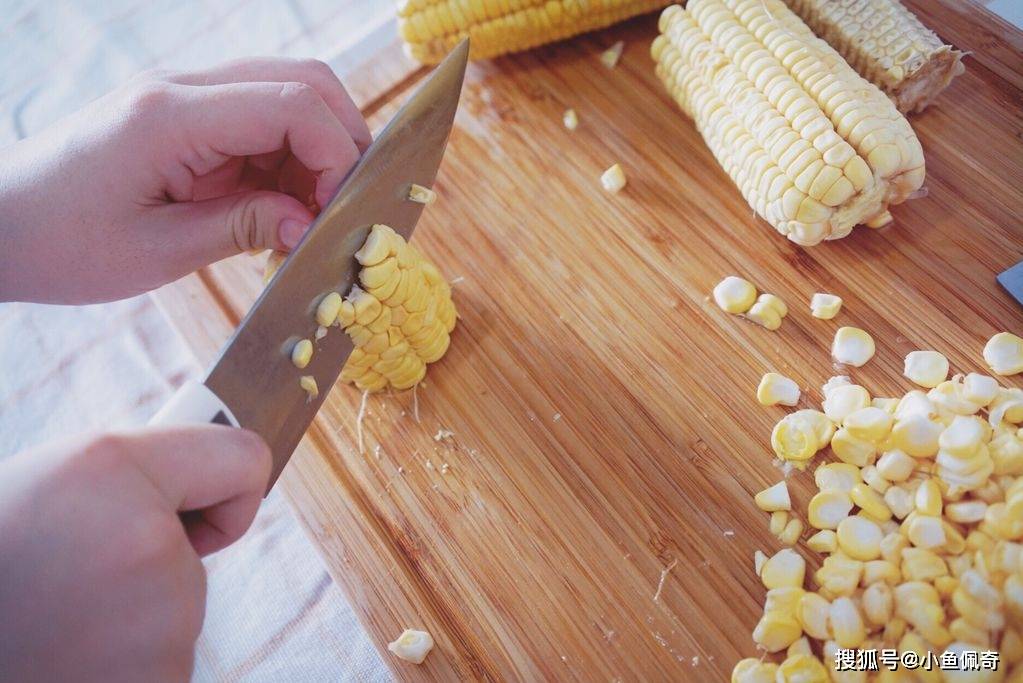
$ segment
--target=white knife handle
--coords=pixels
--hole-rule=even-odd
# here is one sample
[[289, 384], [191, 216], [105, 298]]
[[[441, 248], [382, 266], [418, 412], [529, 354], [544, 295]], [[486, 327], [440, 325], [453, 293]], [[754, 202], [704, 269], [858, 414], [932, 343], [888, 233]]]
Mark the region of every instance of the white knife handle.
[[231, 411], [215, 393], [203, 384], [194, 380], [189, 380], [179, 388], [173, 396], [150, 420], [149, 424], [155, 426], [164, 426], [199, 423], [211, 423], [239, 427], [239, 423]]

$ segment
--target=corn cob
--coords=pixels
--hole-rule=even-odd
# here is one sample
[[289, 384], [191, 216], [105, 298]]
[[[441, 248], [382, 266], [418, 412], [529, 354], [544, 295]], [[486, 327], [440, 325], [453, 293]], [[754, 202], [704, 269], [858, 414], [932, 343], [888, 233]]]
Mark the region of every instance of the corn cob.
[[[446, 352], [457, 317], [450, 288], [436, 267], [388, 226], [375, 224], [356, 258], [363, 267], [359, 274], [360, 282], [337, 307], [329, 306], [337, 314], [333, 321], [318, 319], [319, 323], [341, 327], [353, 340], [355, 347], [339, 376], [342, 381], [353, 383], [361, 390], [377, 391], [390, 387], [401, 390], [411, 388], [422, 380], [426, 372], [426, 365], [440, 359]], [[296, 347], [299, 367], [304, 367], [313, 352], [310, 340], [302, 340]], [[283, 255], [273, 251], [268, 261], [264, 278], [267, 282], [283, 261]], [[332, 298], [329, 293], [324, 301]]]
[[921, 186], [925, 173], [922, 149], [910, 125], [882, 92], [859, 76], [828, 44], [817, 38], [780, 0], [690, 0], [686, 9], [673, 5], [663, 11], [659, 23], [660, 33], [651, 47], [657, 73], [670, 93], [693, 120], [714, 154], [753, 209], [790, 240], [805, 246], [845, 236], [860, 222], [876, 227], [890, 221], [887, 206], [902, 202]]
[[400, 0], [398, 7], [399, 32], [409, 56], [423, 63], [437, 63], [466, 36], [470, 37], [470, 58], [481, 59], [530, 48], [608, 26], [633, 16], [664, 7], [670, 0]]
[[956, 76], [965, 70], [961, 62], [963, 54], [945, 43], [897, 0], [786, 0], [787, 4], [822, 38], [843, 55], [852, 67], [891, 97], [900, 111], [905, 113], [922, 111]]

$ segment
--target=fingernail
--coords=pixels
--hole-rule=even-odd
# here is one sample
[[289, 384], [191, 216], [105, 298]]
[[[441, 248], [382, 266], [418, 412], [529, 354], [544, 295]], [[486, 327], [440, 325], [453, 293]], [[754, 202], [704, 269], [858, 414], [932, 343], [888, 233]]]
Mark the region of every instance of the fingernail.
[[288, 218], [281, 221], [279, 228], [279, 237], [284, 246], [290, 249], [295, 247], [299, 242], [309, 227], [307, 223], [293, 219]]

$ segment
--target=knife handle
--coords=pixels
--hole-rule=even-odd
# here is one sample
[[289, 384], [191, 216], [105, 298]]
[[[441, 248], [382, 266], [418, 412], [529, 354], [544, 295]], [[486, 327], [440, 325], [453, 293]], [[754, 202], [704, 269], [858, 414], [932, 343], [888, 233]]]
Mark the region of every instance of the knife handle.
[[195, 380], [189, 380], [179, 388], [169, 401], [150, 419], [149, 426], [164, 426], [199, 423], [210, 423], [236, 427], [240, 426], [232, 412], [216, 394], [205, 385]]

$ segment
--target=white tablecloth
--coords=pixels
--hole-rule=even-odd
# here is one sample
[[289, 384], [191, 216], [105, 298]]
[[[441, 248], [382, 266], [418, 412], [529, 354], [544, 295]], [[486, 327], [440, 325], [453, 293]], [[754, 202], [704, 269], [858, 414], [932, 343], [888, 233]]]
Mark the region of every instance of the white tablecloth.
[[[188, 68], [249, 54], [279, 54], [323, 58], [343, 74], [375, 40], [388, 37], [391, 3], [375, 0], [82, 0], [76, 1], [0, 0], [0, 146], [35, 132], [146, 67]], [[94, 429], [143, 424], [179, 384], [201, 372], [193, 358], [147, 296], [116, 303], [82, 307], [0, 304], [0, 458], [59, 435]], [[207, 559], [209, 578], [207, 619], [196, 650], [195, 680], [296, 681], [388, 681], [391, 676], [279, 494], [270, 494], [248, 534], [235, 545]]]

